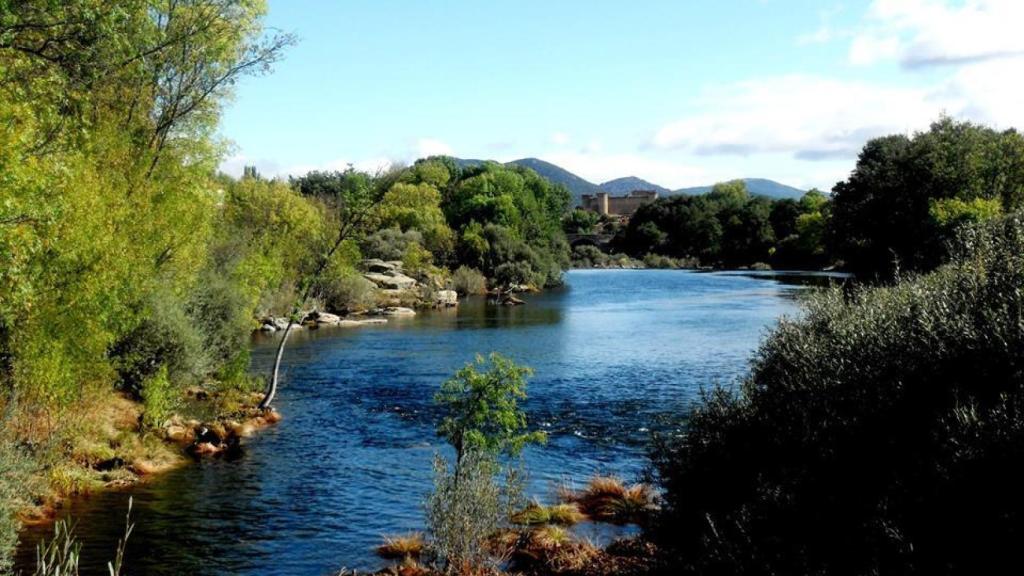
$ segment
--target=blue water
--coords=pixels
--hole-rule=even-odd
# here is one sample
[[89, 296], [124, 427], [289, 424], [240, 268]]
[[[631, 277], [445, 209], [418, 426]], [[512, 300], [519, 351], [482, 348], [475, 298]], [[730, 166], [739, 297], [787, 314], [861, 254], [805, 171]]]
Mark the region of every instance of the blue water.
[[[646, 467], [645, 448], [652, 429], [675, 426], [706, 386], [735, 383], [747, 370], [752, 351], [778, 316], [797, 312], [795, 297], [806, 277], [750, 274], [604, 270], [570, 272], [566, 288], [526, 297], [528, 305], [510, 308], [487, 305], [483, 300], [466, 300], [457, 309], [422, 313], [415, 318], [394, 320], [385, 326], [353, 329], [332, 328], [294, 333], [286, 351], [284, 380], [276, 403], [285, 420], [246, 442], [242, 459], [205, 461], [133, 489], [137, 527], [130, 541], [127, 563], [133, 575], [209, 574], [322, 575], [341, 568], [379, 568], [382, 564], [371, 552], [385, 534], [423, 528], [422, 500], [430, 485], [432, 457], [445, 449], [433, 432], [440, 415], [431, 400], [441, 381], [477, 354], [498, 351], [536, 369], [525, 407], [533, 424], [549, 432], [548, 444], [525, 451], [531, 494], [546, 500], [559, 482], [582, 482], [598, 471], [637, 479]], [[102, 574], [122, 529], [126, 494], [106, 493], [75, 503], [71, 510], [83, 540], [84, 574]], [[256, 336], [253, 343], [253, 370], [265, 370], [273, 356], [275, 337]]]

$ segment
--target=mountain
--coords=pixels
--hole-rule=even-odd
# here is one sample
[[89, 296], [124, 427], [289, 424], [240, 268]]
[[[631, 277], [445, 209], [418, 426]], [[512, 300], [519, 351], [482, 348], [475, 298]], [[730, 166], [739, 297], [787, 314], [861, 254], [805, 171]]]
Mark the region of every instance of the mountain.
[[[662, 197], [680, 194], [697, 195], [708, 193], [713, 189], [711, 185], [678, 189], [674, 191], [634, 176], [624, 177], [608, 181], [598, 185], [584, 179], [554, 164], [535, 158], [523, 158], [506, 163], [508, 164], [522, 166], [533, 170], [543, 177], [556, 184], [563, 184], [570, 192], [573, 199], [573, 206], [580, 206], [582, 194], [593, 194], [604, 191], [616, 196], [623, 195], [635, 190], [656, 190]], [[749, 194], [764, 196], [775, 199], [791, 198], [798, 199], [804, 194], [802, 190], [767, 179], [759, 178], [744, 178]], [[457, 165], [463, 168], [481, 164], [485, 160], [453, 158]]]
[[[775, 199], [798, 199], [804, 195], [805, 191], [767, 179], [759, 178], [744, 178], [743, 180], [747, 187], [748, 192], [752, 195], [756, 195], [763, 196]], [[712, 185], [684, 188], [673, 191], [672, 194], [677, 194], [698, 195], [710, 192], [713, 186]]]
[[579, 205], [582, 194], [594, 194], [601, 191], [600, 187], [554, 164], [535, 158], [526, 158], [508, 162], [512, 164], [522, 166], [533, 170], [553, 183], [563, 185], [571, 192], [575, 205]]
[[673, 194], [671, 190], [634, 176], [629, 176], [615, 179], [603, 183], [599, 185], [600, 189], [612, 195], [619, 196], [624, 195], [636, 190], [656, 190], [661, 196]]

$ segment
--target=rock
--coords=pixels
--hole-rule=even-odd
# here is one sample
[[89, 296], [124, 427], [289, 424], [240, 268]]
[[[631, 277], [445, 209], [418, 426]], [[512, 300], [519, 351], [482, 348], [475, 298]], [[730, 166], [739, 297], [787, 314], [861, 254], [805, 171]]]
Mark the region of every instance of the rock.
[[172, 424], [165, 428], [164, 433], [166, 438], [171, 441], [181, 443], [188, 443], [192, 441], [194, 436], [194, 432], [193, 429], [180, 425]]
[[413, 309], [405, 307], [388, 307], [381, 310], [381, 314], [387, 316], [414, 316], [417, 314]]
[[441, 290], [435, 293], [434, 298], [435, 304], [439, 306], [456, 306], [458, 303], [458, 294], [453, 290]]
[[396, 273], [402, 270], [402, 262], [388, 262], [378, 259], [366, 259], [361, 262], [360, 267], [364, 271], [372, 273]]
[[502, 305], [509, 306], [523, 305], [526, 302], [511, 294], [507, 294], [502, 297], [500, 301]]
[[403, 290], [412, 288], [417, 285], [417, 280], [398, 272], [388, 273], [389, 274], [372, 272], [363, 274], [364, 278], [372, 282], [379, 287], [383, 288]]
[[278, 330], [283, 330], [287, 329], [289, 322], [288, 318], [274, 318], [273, 322], [275, 326]]
[[332, 325], [340, 323], [341, 318], [337, 315], [324, 312], [315, 312], [313, 315], [316, 323], [321, 324], [327, 324]]
[[264, 323], [260, 328], [261, 331], [272, 333], [276, 332], [278, 329], [274, 324], [268, 323]]
[[339, 322], [338, 326], [351, 328], [369, 325], [380, 324], [386, 324], [387, 320], [382, 318], [377, 319], [370, 319], [356, 320], [344, 319]]
[[223, 435], [220, 431], [212, 429], [207, 426], [201, 426], [197, 431], [195, 441], [197, 446], [201, 444], [209, 444], [213, 446], [219, 446], [222, 441]]

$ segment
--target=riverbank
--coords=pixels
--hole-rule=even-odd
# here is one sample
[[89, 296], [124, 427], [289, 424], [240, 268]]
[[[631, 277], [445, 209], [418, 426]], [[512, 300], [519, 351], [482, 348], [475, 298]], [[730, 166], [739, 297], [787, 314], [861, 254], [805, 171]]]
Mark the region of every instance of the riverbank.
[[203, 458], [230, 456], [241, 452], [243, 439], [281, 420], [280, 414], [274, 410], [264, 411], [257, 408], [263, 393], [233, 389], [221, 390], [191, 387], [174, 404], [175, 408], [166, 419], [154, 426], [145, 424], [143, 403], [123, 394], [114, 392], [92, 399], [84, 412], [66, 417], [64, 425], [75, 430], [75, 435], [52, 436], [49, 441], [28, 451], [29, 458], [36, 460], [33, 473], [27, 478], [26, 492], [18, 518], [24, 527], [36, 527], [54, 522], [73, 499], [91, 496], [99, 492], [124, 490], [153, 479]]

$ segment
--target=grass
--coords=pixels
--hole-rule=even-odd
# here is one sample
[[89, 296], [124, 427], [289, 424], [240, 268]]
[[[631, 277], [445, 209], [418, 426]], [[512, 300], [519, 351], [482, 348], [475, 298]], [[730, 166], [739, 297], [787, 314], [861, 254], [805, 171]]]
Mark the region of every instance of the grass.
[[544, 506], [536, 502], [531, 502], [526, 508], [514, 514], [511, 518], [512, 523], [525, 526], [535, 526], [549, 524], [569, 526], [574, 525], [586, 519], [586, 515], [581, 512], [577, 504], [573, 503], [562, 503], [550, 506]]
[[559, 495], [565, 503], [576, 505], [581, 513], [594, 520], [618, 524], [643, 523], [651, 513], [657, 510], [654, 493], [650, 486], [643, 484], [626, 485], [621, 479], [611, 476], [596, 476], [589, 481], [587, 487], [581, 491], [562, 490]]
[[426, 543], [423, 534], [419, 532], [413, 532], [402, 535], [385, 536], [384, 543], [377, 547], [376, 551], [379, 556], [385, 559], [416, 559], [420, 558], [426, 547]]

